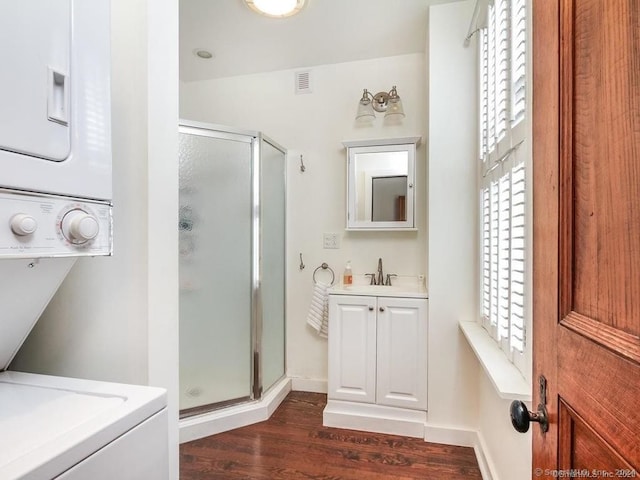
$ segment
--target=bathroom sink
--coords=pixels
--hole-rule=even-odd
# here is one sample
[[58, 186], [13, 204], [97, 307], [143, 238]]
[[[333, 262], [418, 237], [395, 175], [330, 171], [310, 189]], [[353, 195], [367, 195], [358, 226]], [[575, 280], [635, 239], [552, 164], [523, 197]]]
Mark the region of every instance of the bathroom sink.
[[391, 286], [381, 285], [359, 284], [345, 285], [339, 284], [329, 289], [328, 293], [336, 295], [360, 295], [375, 296], [398, 297], [423, 298], [428, 298], [427, 291], [425, 287], [414, 279], [414, 282], [400, 283]]

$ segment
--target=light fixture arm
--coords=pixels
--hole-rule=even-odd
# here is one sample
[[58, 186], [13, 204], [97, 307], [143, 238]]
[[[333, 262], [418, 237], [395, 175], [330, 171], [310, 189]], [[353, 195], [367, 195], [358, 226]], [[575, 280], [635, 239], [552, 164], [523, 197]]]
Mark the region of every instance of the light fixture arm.
[[371, 101], [369, 98], [370, 96], [372, 100], [375, 97], [366, 89], [364, 89], [362, 98], [360, 100], [361, 103], [366, 105], [367, 104]]
[[389, 100], [396, 100], [400, 98], [397, 92], [396, 86], [393, 86], [391, 90], [388, 92], [381, 91], [373, 95], [366, 89], [363, 90], [363, 95], [360, 101], [362, 104], [366, 104], [372, 101], [372, 105], [375, 111], [380, 112], [386, 112], [388, 106]]
[[356, 118], [371, 118], [375, 117], [374, 112], [385, 112], [385, 117], [396, 116], [398, 115], [404, 117], [404, 114], [400, 97], [398, 94], [395, 84], [389, 92], [379, 92], [374, 95], [365, 88], [359, 103], [358, 112]]

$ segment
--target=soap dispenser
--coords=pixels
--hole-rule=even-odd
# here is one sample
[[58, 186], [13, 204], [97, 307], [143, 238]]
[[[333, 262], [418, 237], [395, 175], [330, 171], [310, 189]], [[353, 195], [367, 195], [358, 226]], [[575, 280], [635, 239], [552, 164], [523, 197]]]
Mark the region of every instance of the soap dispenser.
[[351, 263], [349, 260], [346, 264], [343, 276], [343, 284], [346, 285], [351, 285], [353, 282], [353, 276], [352, 272]]

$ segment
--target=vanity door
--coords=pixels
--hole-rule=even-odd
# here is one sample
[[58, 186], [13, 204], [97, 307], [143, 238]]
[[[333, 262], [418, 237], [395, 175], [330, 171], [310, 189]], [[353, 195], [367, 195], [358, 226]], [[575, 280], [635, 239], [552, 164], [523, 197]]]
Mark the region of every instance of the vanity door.
[[329, 321], [328, 354], [329, 360], [328, 393], [329, 399], [371, 403], [376, 402], [376, 298], [364, 296], [331, 295], [329, 302]]
[[377, 404], [420, 410], [427, 410], [427, 299], [378, 297], [377, 306]]

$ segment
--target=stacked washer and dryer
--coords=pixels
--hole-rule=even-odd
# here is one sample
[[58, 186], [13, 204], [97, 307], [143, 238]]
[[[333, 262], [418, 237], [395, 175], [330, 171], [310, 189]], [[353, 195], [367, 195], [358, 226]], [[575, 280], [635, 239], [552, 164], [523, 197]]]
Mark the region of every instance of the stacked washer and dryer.
[[0, 479], [129, 480], [162, 480], [169, 477], [166, 395], [164, 389], [23, 373], [7, 370], [9, 364], [78, 257], [112, 255], [111, 119], [110, 112], [110, 0], [0, 0], [0, 244]]

